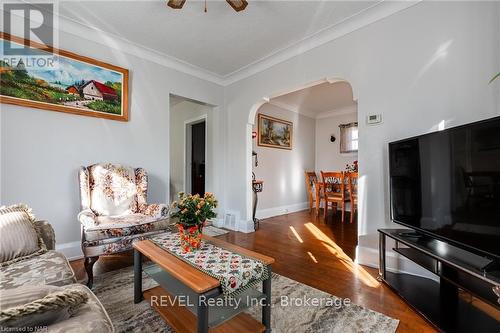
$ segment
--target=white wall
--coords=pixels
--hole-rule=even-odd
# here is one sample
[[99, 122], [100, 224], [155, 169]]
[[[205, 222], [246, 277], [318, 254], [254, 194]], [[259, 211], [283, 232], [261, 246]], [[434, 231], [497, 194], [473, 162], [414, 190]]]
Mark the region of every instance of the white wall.
[[[304, 170], [314, 170], [315, 150], [315, 119], [266, 103], [259, 109], [258, 113], [293, 122], [292, 150], [257, 146], [257, 139], [253, 140], [253, 150], [257, 152], [259, 165], [253, 168], [256, 178], [264, 181], [264, 190], [259, 195], [258, 209], [256, 215], [259, 219], [283, 214], [308, 208], [304, 177]], [[253, 130], [257, 132], [257, 114]]]
[[[80, 209], [77, 173], [79, 166], [100, 162], [111, 162], [143, 167], [149, 172], [149, 201], [168, 203], [169, 196], [169, 92], [214, 105], [223, 105], [224, 92], [221, 86], [181, 73], [140, 57], [127, 54], [127, 48], [119, 48], [111, 39], [102, 40], [102, 35], [84, 35], [87, 39], [61, 32], [59, 48], [130, 69], [129, 104], [130, 122], [121, 122], [1, 104], [0, 120], [1, 128], [1, 182], [0, 189], [1, 204], [26, 203], [31, 207], [38, 218], [49, 220], [55, 228], [57, 243], [65, 248], [66, 253], [72, 257], [79, 255], [80, 226], [75, 217]], [[214, 167], [224, 172], [223, 157], [225, 150], [221, 134], [216, 134], [214, 138], [220, 148]], [[225, 124], [222, 107], [214, 110], [215, 133], [223, 133]], [[223, 199], [222, 180], [214, 179], [214, 186]], [[103, 42], [97, 44], [90, 39]]]
[[[102, 161], [118, 162], [146, 168], [150, 174], [150, 201], [167, 202], [169, 197], [169, 92], [220, 107], [214, 110], [214, 137], [216, 148], [213, 171], [207, 177], [213, 177], [215, 190], [221, 203], [221, 212], [231, 212], [240, 218], [240, 230], [251, 230], [251, 132], [257, 107], [264, 102], [263, 98], [299, 88], [306, 84], [327, 78], [341, 78], [351, 83], [358, 106], [360, 126], [359, 160], [360, 164], [359, 261], [376, 265], [376, 228], [393, 226], [389, 221], [387, 158], [387, 143], [393, 140], [435, 130], [443, 119], [447, 127], [500, 115], [500, 80], [488, 86], [489, 78], [500, 69], [499, 2], [421, 2], [414, 6], [345, 35], [224, 88], [162, 66], [139, 55], [130, 55], [128, 47], [99, 33], [87, 31], [71, 35], [63, 31], [60, 35], [60, 48], [130, 69], [130, 121], [126, 123], [13, 106], [2, 104], [0, 115], [0, 196], [2, 204], [25, 202], [32, 206], [37, 216], [50, 220], [55, 225], [58, 243], [78, 244], [80, 237], [76, 215], [79, 209], [78, 189], [76, 175], [79, 166]], [[363, 120], [370, 114], [383, 114], [383, 123], [377, 126], [366, 126]], [[137, 47], [131, 47], [135, 54], [139, 52]], [[67, 31], [63, 23], [60, 30]]]
[[[177, 199], [177, 193], [181, 191], [185, 191], [185, 150], [186, 140], [185, 123], [196, 118], [207, 117], [206, 121], [207, 139], [206, 145], [207, 149], [207, 155], [213, 152], [213, 126], [212, 107], [202, 104], [186, 100], [174, 105], [170, 109], [170, 197], [171, 201]], [[206, 172], [212, 166], [208, 163], [213, 160], [210, 156], [206, 156]], [[206, 179], [206, 189], [210, 192], [212, 178]]]
[[[308, 208], [308, 201], [304, 178], [304, 170], [315, 171], [320, 178], [320, 171], [344, 171], [347, 163], [352, 164], [357, 158], [357, 153], [341, 154], [339, 145], [340, 139], [340, 130], [339, 125], [357, 121], [357, 109], [356, 105], [340, 110], [333, 110], [327, 114], [319, 115], [318, 119], [309, 117], [266, 103], [260, 107], [255, 116], [255, 122], [252, 129], [257, 132], [258, 114], [260, 113], [293, 122], [293, 150], [288, 150], [257, 146], [257, 139], [253, 140], [252, 149], [258, 153], [259, 167], [251, 167], [257, 179], [264, 181], [264, 191], [259, 194], [259, 201], [256, 214], [257, 218], [265, 218], [303, 210]], [[330, 142], [330, 137], [332, 133], [337, 139], [334, 143]]]
[[[499, 115], [499, 82], [488, 86], [489, 79], [500, 69], [499, 2], [421, 2], [414, 6], [348, 34], [231, 85], [226, 88], [226, 106], [228, 114], [228, 145], [227, 175], [232, 181], [226, 184], [228, 193], [232, 194], [227, 201], [228, 206], [240, 213], [242, 224], [250, 225], [251, 192], [249, 186], [251, 174], [251, 144], [249, 138], [256, 108], [265, 97], [299, 88], [305, 84], [326, 78], [342, 78], [351, 83], [358, 106], [360, 136], [359, 149], [360, 176], [359, 221], [359, 262], [377, 266], [377, 228], [395, 226], [390, 222], [388, 194], [387, 145], [390, 141], [435, 130], [443, 119], [447, 127]], [[383, 122], [377, 126], [366, 126], [364, 119], [371, 114], [382, 114]]]
[[[351, 164], [358, 159], [358, 153], [340, 153], [340, 130], [339, 125], [351, 123], [357, 121], [357, 109], [355, 105], [346, 110], [338, 110], [339, 115], [335, 115], [323, 118], [316, 119], [316, 127], [315, 144], [316, 148], [315, 161], [315, 170], [319, 178], [320, 176], [320, 171], [346, 171], [346, 164]], [[330, 138], [332, 134], [336, 138], [335, 142], [331, 142]]]

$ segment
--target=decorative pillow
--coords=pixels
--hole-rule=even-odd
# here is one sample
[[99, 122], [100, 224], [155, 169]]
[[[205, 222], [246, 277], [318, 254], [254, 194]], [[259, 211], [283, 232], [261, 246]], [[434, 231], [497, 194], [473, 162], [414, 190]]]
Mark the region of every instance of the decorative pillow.
[[91, 190], [90, 197], [90, 208], [98, 215], [120, 215], [137, 213], [137, 186], [135, 182], [136, 177], [134, 169], [129, 167], [112, 164], [107, 164], [98, 164], [92, 165], [89, 169], [89, 185]]
[[80, 306], [88, 301], [88, 295], [84, 290], [73, 287], [37, 286], [24, 286], [20, 288], [11, 289], [0, 291], [0, 297], [2, 300], [0, 311], [0, 326], [5, 327], [13, 327], [22, 328], [40, 326], [47, 326], [59, 321], [65, 320], [71, 317]]
[[4, 266], [13, 262], [19, 260], [46, 252], [46, 247], [35, 226], [35, 218], [30, 208], [23, 204], [17, 204], [19, 205], [5, 206], [0, 207], [0, 266]]

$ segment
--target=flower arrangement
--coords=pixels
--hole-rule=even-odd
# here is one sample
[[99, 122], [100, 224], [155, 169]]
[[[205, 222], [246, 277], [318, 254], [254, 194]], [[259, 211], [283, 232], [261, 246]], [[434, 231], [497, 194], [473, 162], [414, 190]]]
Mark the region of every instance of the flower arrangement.
[[346, 165], [346, 171], [349, 172], [358, 172], [358, 161], [356, 160], [351, 164], [353, 165], [347, 164]]
[[178, 218], [177, 224], [180, 235], [181, 245], [185, 252], [190, 252], [200, 248], [201, 242], [202, 229], [206, 222], [206, 220], [216, 217], [215, 209], [218, 203], [214, 195], [208, 192], [202, 197], [198, 194], [193, 195], [182, 192], [178, 193], [179, 200], [172, 203], [172, 212], [171, 217]]

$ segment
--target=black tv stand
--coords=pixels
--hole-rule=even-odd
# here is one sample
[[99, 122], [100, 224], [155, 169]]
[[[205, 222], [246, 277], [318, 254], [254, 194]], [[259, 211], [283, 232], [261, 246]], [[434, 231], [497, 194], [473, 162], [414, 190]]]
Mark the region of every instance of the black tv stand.
[[[492, 263], [491, 259], [485, 258], [425, 235], [418, 237], [409, 236], [406, 229], [379, 229], [379, 252], [380, 258], [379, 279], [385, 283], [434, 326], [442, 332], [500, 332], [500, 322], [471, 302], [469, 297], [463, 297], [459, 290], [464, 291], [500, 310], [500, 301], [493, 291], [494, 287], [500, 285], [500, 271], [496, 266], [498, 262]], [[386, 237], [394, 240], [396, 245], [392, 250], [414, 262], [434, 274], [434, 280], [428, 278], [402, 273], [389, 272], [386, 268]]]
[[481, 271], [485, 274], [497, 272], [500, 272], [500, 260], [496, 259], [494, 260], [492, 260], [492, 261], [481, 268]]
[[424, 236], [424, 235], [415, 231], [410, 231], [406, 230], [398, 233], [399, 236], [405, 237], [416, 238], [420, 238]]

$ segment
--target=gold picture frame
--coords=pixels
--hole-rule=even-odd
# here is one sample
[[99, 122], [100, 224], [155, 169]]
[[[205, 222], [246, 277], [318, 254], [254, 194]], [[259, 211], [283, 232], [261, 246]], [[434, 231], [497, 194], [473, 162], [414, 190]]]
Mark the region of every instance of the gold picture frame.
[[[2, 55], [6, 43], [14, 43], [37, 50], [41, 54], [57, 57], [60, 66], [56, 73], [51, 69], [32, 71], [27, 70], [24, 63], [20, 64], [21, 60], [15, 65], [1, 60], [0, 65], [0, 77], [1, 81], [0, 94], [0, 103], [10, 104], [67, 113], [123, 121], [128, 121], [129, 117], [128, 106], [128, 81], [129, 73], [126, 69], [67, 51], [61, 50], [32, 41], [0, 32], [1, 51]], [[54, 79], [62, 76], [73, 82]], [[73, 69], [71, 73], [65, 71], [66, 67]], [[28, 98], [22, 96], [32, 96]]]
[[258, 146], [268, 147], [275, 148], [291, 150], [293, 146], [292, 147], [293, 135], [293, 124], [292, 122], [269, 116], [262, 114], [258, 114]]

